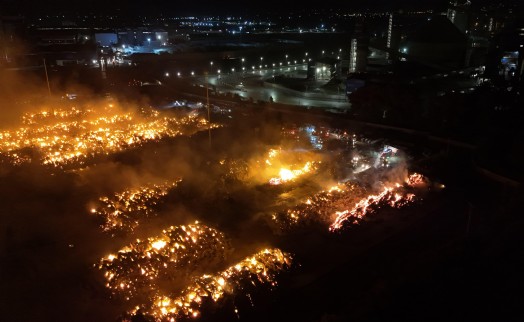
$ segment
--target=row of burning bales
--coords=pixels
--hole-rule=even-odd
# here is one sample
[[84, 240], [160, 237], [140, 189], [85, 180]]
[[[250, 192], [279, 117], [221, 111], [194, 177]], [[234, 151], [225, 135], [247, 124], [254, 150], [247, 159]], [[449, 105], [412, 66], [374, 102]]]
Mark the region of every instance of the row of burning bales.
[[[174, 276], [188, 276], [204, 263], [223, 263], [231, 250], [228, 240], [220, 231], [195, 221], [192, 225], [171, 226], [159, 235], [145, 240], [139, 240], [102, 259], [97, 267], [103, 272], [108, 287], [114, 294], [132, 302], [135, 297], [148, 298], [129, 312], [131, 316], [139, 310], [159, 321], [177, 320], [200, 316], [202, 306], [207, 302], [218, 303], [228, 296], [232, 297], [241, 293], [249, 297], [250, 287], [276, 287], [278, 275], [292, 266], [292, 255], [277, 249], [264, 249], [215, 274], [204, 273], [192, 279], [187, 288], [174, 292], [165, 287]], [[381, 207], [400, 208], [415, 200], [414, 190], [427, 184], [425, 177], [415, 173], [408, 176], [405, 181], [384, 186], [379, 191], [371, 193], [365, 187], [349, 181], [343, 182], [308, 197], [293, 207], [272, 214], [271, 219], [281, 231], [288, 231], [306, 222], [329, 223], [329, 232], [336, 232], [360, 223], [365, 217], [375, 212]], [[97, 207], [91, 209], [91, 213], [104, 219], [103, 230], [109, 232], [116, 230], [132, 230], [145, 218], [156, 215], [153, 209], [181, 181], [177, 181], [127, 191], [99, 199]], [[294, 182], [315, 171], [315, 165], [307, 162], [294, 168], [279, 170], [279, 176], [271, 178], [266, 182], [270, 185], [283, 185]], [[271, 149], [265, 162], [269, 167], [279, 152]]]
[[[219, 304], [225, 299], [239, 293], [249, 294], [254, 288], [277, 286], [277, 276], [291, 267], [292, 255], [279, 249], [262, 249], [218, 272], [199, 272], [197, 267], [216, 267], [226, 263], [232, 249], [227, 237], [221, 232], [200, 222], [186, 225], [170, 226], [156, 236], [135, 241], [102, 259], [95, 265], [104, 277], [106, 286], [114, 296], [133, 304], [125, 316], [130, 318], [139, 311], [157, 321], [173, 321], [201, 316], [204, 303]], [[61, 168], [71, 164], [81, 166], [90, 158], [117, 152], [149, 141], [189, 134], [213, 126], [197, 115], [167, 116], [153, 110], [143, 110], [138, 113], [126, 113], [109, 106], [100, 111], [74, 108], [47, 113], [25, 114], [21, 128], [0, 132], [0, 155], [14, 166], [34, 161], [34, 154], [24, 154], [24, 149], [38, 150], [40, 163]], [[414, 190], [427, 184], [425, 177], [413, 173], [403, 181], [382, 186], [377, 192], [350, 181], [344, 181], [312, 195], [285, 210], [272, 213], [271, 220], [284, 231], [307, 222], [328, 223], [329, 232], [341, 231], [345, 227], [358, 224], [368, 215], [385, 206], [399, 208], [415, 200]], [[165, 201], [168, 194], [176, 190], [182, 179], [130, 188], [112, 195], [99, 197], [89, 212], [101, 220], [101, 228], [104, 232], [113, 233], [118, 231], [131, 232], [148, 219], [158, 215], [158, 205]], [[287, 165], [280, 158], [283, 154], [282, 149], [269, 149], [264, 157], [256, 162], [257, 167], [266, 169], [266, 183], [271, 186], [280, 186], [299, 181], [318, 170], [321, 161], [307, 160]], [[185, 288], [172, 287], [177, 276], [187, 282]], [[337, 133], [337, 137], [355, 143], [355, 137]], [[227, 167], [236, 164], [223, 161], [219, 163]], [[315, 139], [314, 148], [319, 148], [319, 142]]]
[[[217, 267], [228, 262], [232, 248], [228, 239], [221, 231], [198, 222], [188, 225], [170, 226], [159, 235], [142, 240], [138, 239], [118, 251], [103, 258], [96, 266], [103, 274], [108, 288], [115, 297], [123, 298], [134, 306], [124, 315], [123, 320], [128, 319], [137, 314], [143, 314], [157, 321], [175, 321], [200, 317], [205, 303], [219, 305], [228, 299], [242, 294], [251, 299], [251, 293], [259, 289], [271, 289], [276, 287], [278, 275], [292, 267], [292, 255], [277, 248], [267, 248], [260, 250], [249, 256], [218, 272], [201, 272], [202, 268]], [[103, 220], [101, 227], [103, 231], [110, 233], [117, 231], [133, 232], [143, 220], [159, 214], [155, 210], [168, 194], [176, 190], [182, 179], [178, 179], [160, 184], [152, 184], [123, 191], [110, 196], [100, 197], [90, 212]], [[234, 164], [245, 164], [240, 162], [221, 160], [219, 164], [237, 174], [239, 167]], [[279, 184], [292, 180], [286, 170], [283, 177], [270, 179], [271, 184]], [[182, 290], [177, 284], [183, 279], [186, 285]], [[270, 159], [276, 156], [276, 150], [269, 150]], [[304, 171], [291, 171], [296, 177]], [[236, 315], [240, 314], [235, 306]]]
[[108, 105], [101, 108], [80, 108], [60, 109], [35, 113], [27, 113], [22, 116], [22, 126], [12, 129], [0, 131], [0, 156], [3, 161], [15, 165], [20, 165], [33, 162], [39, 162], [45, 165], [60, 167], [71, 165], [80, 166], [97, 157], [115, 153], [150, 142], [180, 135], [187, 135], [212, 125], [196, 113], [191, 113], [180, 116], [162, 114], [158, 111], [151, 108], [143, 108], [138, 111], [125, 111], [112, 105]]

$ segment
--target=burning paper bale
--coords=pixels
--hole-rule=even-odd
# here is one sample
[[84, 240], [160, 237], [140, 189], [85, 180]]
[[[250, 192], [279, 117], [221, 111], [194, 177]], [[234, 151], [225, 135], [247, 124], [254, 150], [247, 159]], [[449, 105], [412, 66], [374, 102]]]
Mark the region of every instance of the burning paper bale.
[[[82, 110], [74, 107], [68, 110], [55, 110], [51, 113], [46, 112], [23, 115], [23, 126], [19, 128], [0, 132], [0, 154], [7, 156], [14, 165], [22, 164], [28, 162], [40, 162], [45, 165], [62, 166], [77, 163], [81, 165], [92, 158], [117, 152], [151, 141], [186, 134], [191, 134], [199, 130], [207, 128], [207, 121], [203, 118], [191, 114], [180, 117], [164, 115], [152, 109], [143, 109], [138, 113], [121, 112], [111, 106], [103, 108]], [[35, 150], [35, 153], [27, 153], [27, 149]]]
[[192, 272], [199, 263], [204, 263], [208, 265], [213, 262], [220, 263], [224, 260], [230, 249], [229, 243], [221, 232], [197, 222], [189, 225], [172, 226], [162, 231], [161, 235], [134, 242], [120, 250], [115, 254], [111, 254], [101, 259], [98, 268], [103, 272], [106, 282], [106, 287], [110, 289], [114, 295], [117, 295], [129, 300], [138, 295], [142, 296], [154, 293], [158, 291], [162, 282], [166, 282], [175, 275], [183, 276]]
[[278, 274], [290, 267], [292, 259], [291, 255], [278, 249], [265, 249], [214, 275], [203, 275], [193, 280], [191, 284], [178, 295], [171, 296], [167, 295], [156, 295], [153, 299], [151, 305], [142, 308], [139, 307], [130, 313], [135, 314], [138, 309], [142, 309], [145, 314], [151, 316], [157, 321], [175, 321], [182, 318], [189, 318], [198, 317], [202, 314], [201, 309], [202, 303], [207, 300], [215, 303], [227, 296], [233, 296], [238, 295], [237, 293], [245, 291], [247, 285], [251, 284], [255, 287], [273, 287], [277, 285], [276, 279]]
[[131, 231], [139, 225], [139, 221], [149, 217], [155, 214], [155, 207], [181, 180], [160, 184], [151, 184], [137, 188], [129, 189], [119, 193], [115, 193], [112, 197], [105, 196], [98, 199], [99, 205], [91, 209], [91, 213], [101, 218], [103, 222], [101, 226], [103, 230], [107, 232], [124, 231]]

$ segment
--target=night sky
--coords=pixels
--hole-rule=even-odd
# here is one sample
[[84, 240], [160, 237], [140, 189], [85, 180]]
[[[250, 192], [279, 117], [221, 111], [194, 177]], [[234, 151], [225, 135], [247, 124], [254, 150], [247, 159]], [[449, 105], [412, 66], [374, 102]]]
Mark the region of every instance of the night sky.
[[305, 10], [318, 9], [365, 9], [388, 8], [396, 9], [411, 8], [429, 8], [442, 7], [448, 1], [440, 0], [400, 0], [396, 1], [378, 0], [358, 1], [326, 0], [310, 3], [303, 1], [279, 1], [275, 0], [257, 1], [236, 0], [232, 1], [201, 0], [197, 1], [154, 0], [144, 1], [134, 1], [116, 0], [112, 1], [92, 0], [75, 1], [61, 0], [40, 1], [36, 0], [0, 0], [4, 12], [10, 11], [30, 13], [55, 12], [114, 12], [117, 8], [122, 14], [135, 13], [165, 13], [180, 14], [184, 13], [203, 14], [247, 14], [285, 12], [294, 11], [301, 9]]

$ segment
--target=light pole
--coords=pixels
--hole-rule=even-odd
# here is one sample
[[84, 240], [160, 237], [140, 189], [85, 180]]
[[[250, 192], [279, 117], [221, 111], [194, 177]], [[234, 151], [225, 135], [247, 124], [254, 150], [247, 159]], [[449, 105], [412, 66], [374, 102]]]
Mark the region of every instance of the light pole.
[[44, 57], [43, 61], [45, 73], [48, 90], [48, 93], [51, 98], [51, 92], [49, 80], [48, 75], [46, 63], [46, 61]]
[[208, 121], [208, 126], [209, 144], [210, 149], [211, 147], [211, 131], [210, 110], [209, 95], [208, 72], [205, 73], [206, 87], [206, 99], [207, 103]]
[[[49, 80], [48, 75], [46, 64], [45, 58], [43, 58], [43, 61], [45, 73], [46, 79], [48, 90], [49, 97], [51, 98], [51, 92]], [[52, 101], [51, 103], [51, 110], [53, 117], [54, 115], [54, 105]]]

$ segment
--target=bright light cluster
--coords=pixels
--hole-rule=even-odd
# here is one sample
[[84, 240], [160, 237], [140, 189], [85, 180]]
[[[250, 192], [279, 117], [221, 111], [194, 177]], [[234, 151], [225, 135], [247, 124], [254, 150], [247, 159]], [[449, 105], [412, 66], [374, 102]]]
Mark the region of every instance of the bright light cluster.
[[[186, 288], [177, 296], [158, 295], [154, 297], [152, 306], [143, 308], [146, 315], [152, 316], [157, 321], [175, 321], [182, 318], [192, 318], [200, 316], [201, 312], [200, 309], [203, 302], [208, 301], [216, 302], [228, 295], [232, 296], [239, 292], [241, 292], [249, 285], [256, 287], [272, 287], [276, 286], [276, 278], [279, 273], [289, 268], [292, 261], [291, 255], [278, 249], [265, 249], [251, 256], [246, 258], [238, 263], [215, 275], [204, 275], [193, 280], [190, 286]], [[132, 314], [136, 313], [136, 310], [130, 313]]]
[[172, 181], [161, 184], [152, 184], [136, 188], [129, 189], [122, 192], [116, 193], [110, 197], [105, 196], [98, 199], [98, 206], [91, 209], [91, 213], [99, 217], [104, 221], [101, 225], [102, 229], [107, 232], [122, 231], [132, 231], [139, 225], [139, 221], [149, 217], [155, 214], [155, 207], [181, 180]]
[[115, 254], [110, 254], [101, 260], [97, 267], [104, 273], [106, 285], [113, 293], [129, 300], [138, 295], [143, 296], [152, 296], [158, 292], [161, 283], [165, 283], [175, 274], [189, 274], [197, 265], [205, 263], [207, 265], [211, 262], [221, 263], [226, 256], [230, 246], [222, 233], [205, 225], [196, 222], [195, 224], [176, 226], [172, 226], [165, 230], [158, 236], [136, 241], [120, 250]]
[[[295, 180], [299, 177], [316, 170], [317, 166], [320, 161], [306, 161], [302, 166], [298, 166], [294, 164], [290, 166], [281, 166], [277, 177], [273, 177], [269, 180], [269, 184], [274, 185], [278, 185]], [[265, 163], [266, 167], [273, 167], [278, 164], [282, 165], [285, 163], [282, 150], [270, 149], [266, 158]]]
[[30, 114], [25, 114], [22, 118], [23, 126], [19, 128], [0, 132], [0, 154], [7, 156], [13, 165], [36, 161], [48, 165], [58, 166], [78, 162], [82, 163], [93, 157], [118, 152], [145, 142], [194, 132], [207, 127], [207, 120], [194, 114], [189, 114], [181, 117], [165, 116], [152, 109], [142, 109], [140, 113], [122, 113], [110, 106], [102, 109], [91, 109], [81, 110], [77, 108]]
[[272, 185], [279, 185], [296, 179], [296, 178], [301, 176], [307, 173], [311, 172], [311, 171], [313, 167], [312, 162], [306, 162], [306, 163], [302, 168], [298, 169], [292, 170], [285, 168], [281, 168], [280, 172], [278, 177], [272, 178], [268, 181]]

